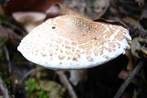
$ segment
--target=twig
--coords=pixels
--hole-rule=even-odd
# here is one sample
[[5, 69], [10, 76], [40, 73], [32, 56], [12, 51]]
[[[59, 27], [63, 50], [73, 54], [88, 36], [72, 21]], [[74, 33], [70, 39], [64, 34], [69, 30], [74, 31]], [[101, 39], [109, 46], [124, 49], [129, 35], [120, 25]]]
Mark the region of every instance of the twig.
[[129, 84], [138, 72], [139, 72], [143, 65], [143, 62], [141, 60], [136, 66], [132, 72], [130, 73], [128, 77], [125, 81], [121, 86], [115, 95], [114, 98], [120, 98], [123, 93]]
[[8, 91], [3, 82], [0, 76], [0, 90], [2, 91], [3, 97], [4, 98], [9, 98], [9, 96]]
[[2, 47], [4, 48], [4, 50], [7, 62], [8, 62], [8, 69], [9, 75], [12, 71], [12, 64], [10, 58], [9, 52], [6, 46]]
[[39, 67], [35, 67], [37, 68], [32, 69], [29, 71], [22, 77], [21, 82], [21, 83], [30, 75], [35, 72], [42, 70], [43, 69]]
[[70, 97], [71, 98], [78, 98], [72, 86], [65, 75], [63, 71], [56, 71], [56, 73], [57, 73], [62, 84], [65, 86], [69, 93]]

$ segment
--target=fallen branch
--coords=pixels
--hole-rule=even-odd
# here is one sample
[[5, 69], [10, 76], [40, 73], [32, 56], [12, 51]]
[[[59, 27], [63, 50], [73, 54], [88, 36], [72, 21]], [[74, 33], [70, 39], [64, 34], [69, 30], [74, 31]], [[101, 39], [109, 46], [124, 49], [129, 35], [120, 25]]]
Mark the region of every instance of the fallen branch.
[[64, 71], [56, 71], [56, 72], [58, 75], [61, 82], [65, 87], [68, 91], [70, 96], [70, 98], [78, 98], [72, 86], [68, 80], [65, 74], [64, 75]]
[[141, 60], [136, 66], [132, 72], [131, 71], [128, 77], [118, 90], [114, 97], [115, 98], [120, 98], [123, 93], [128, 86], [131, 82], [132, 80], [138, 72], [139, 72], [143, 65], [143, 63]]
[[20, 83], [22, 83], [32, 74], [41, 70], [43, 70], [43, 68], [39, 67], [35, 67], [37, 68], [34, 68], [27, 72], [22, 78]]
[[0, 76], [0, 90], [2, 91], [3, 97], [4, 98], [9, 98], [8, 90], [7, 89], [3, 82], [3, 81]]

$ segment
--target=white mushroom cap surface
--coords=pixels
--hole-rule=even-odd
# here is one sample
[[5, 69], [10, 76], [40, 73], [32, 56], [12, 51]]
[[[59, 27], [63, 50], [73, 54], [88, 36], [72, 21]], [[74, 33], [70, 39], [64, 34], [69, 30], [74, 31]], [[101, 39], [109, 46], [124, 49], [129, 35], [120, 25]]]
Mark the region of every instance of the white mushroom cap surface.
[[120, 54], [125, 53], [125, 49], [129, 47], [128, 42], [126, 41], [131, 40], [128, 30], [120, 26], [116, 25], [102, 23], [98, 22], [94, 22], [91, 20], [79, 16], [69, 15], [62, 15], [64, 16], [59, 16], [55, 18], [49, 19], [40, 25], [35, 28], [26, 36], [25, 36], [18, 47], [18, 49], [22, 54], [24, 57], [30, 61], [40, 65], [48, 68], [59, 69], [76, 69], [89, 68], [100, 65], [113, 59], [120, 55]]

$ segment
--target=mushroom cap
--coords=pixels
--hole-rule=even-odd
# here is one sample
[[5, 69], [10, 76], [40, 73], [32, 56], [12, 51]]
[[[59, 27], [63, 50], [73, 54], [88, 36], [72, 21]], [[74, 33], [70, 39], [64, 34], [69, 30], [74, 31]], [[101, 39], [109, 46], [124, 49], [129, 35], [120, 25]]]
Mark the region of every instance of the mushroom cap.
[[12, 15], [14, 19], [18, 22], [23, 23], [21, 24], [25, 23], [30, 22], [28, 23], [34, 22], [38, 22], [42, 21], [46, 18], [46, 14], [45, 13], [37, 12], [32, 12], [28, 11], [30, 12], [14, 12]]
[[14, 12], [12, 15], [15, 20], [23, 25], [27, 32], [28, 31], [29, 32], [35, 27], [42, 23], [44, 19], [45, 19], [47, 15], [45, 13], [37, 12], [32, 12], [28, 11], [30, 12]]
[[89, 68], [100, 65], [113, 59], [120, 55], [120, 54], [125, 53], [125, 49], [129, 47], [128, 42], [126, 41], [131, 40], [128, 30], [120, 26], [116, 25], [109, 24], [97, 22], [95, 22], [89, 19], [83, 17], [71, 15], [65, 15], [61, 16], [57, 16], [59, 17], [49, 19], [43, 23], [32, 30], [29, 34], [25, 36], [18, 47], [18, 49], [22, 54], [24, 57], [30, 61], [45, 67], [53, 69], [78, 69]]

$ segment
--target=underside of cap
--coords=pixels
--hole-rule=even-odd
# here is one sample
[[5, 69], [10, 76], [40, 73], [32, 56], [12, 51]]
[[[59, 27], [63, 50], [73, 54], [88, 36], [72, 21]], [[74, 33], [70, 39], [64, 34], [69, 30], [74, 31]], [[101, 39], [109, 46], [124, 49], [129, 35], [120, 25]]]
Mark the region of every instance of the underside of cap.
[[120, 55], [120, 54], [125, 53], [126, 48], [128, 48], [128, 40], [131, 40], [128, 30], [120, 26], [110, 24], [106, 24], [97, 22], [94, 22], [88, 19], [83, 18], [79, 16], [67, 15], [63, 15], [65, 16], [61, 16], [51, 19], [48, 20], [34, 29], [23, 39], [18, 47], [18, 49], [22, 54], [25, 58], [32, 62], [48, 68], [57, 69], [75, 69], [90, 68], [107, 62], [115, 58]]
[[46, 14], [39, 12], [16, 12], [12, 14], [13, 18], [18, 22], [23, 23], [23, 24], [27, 22], [38, 22], [42, 21], [46, 18]]

